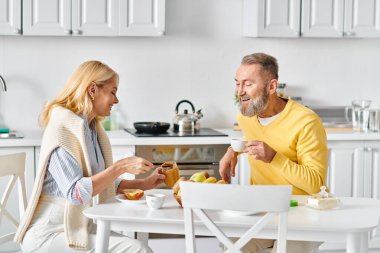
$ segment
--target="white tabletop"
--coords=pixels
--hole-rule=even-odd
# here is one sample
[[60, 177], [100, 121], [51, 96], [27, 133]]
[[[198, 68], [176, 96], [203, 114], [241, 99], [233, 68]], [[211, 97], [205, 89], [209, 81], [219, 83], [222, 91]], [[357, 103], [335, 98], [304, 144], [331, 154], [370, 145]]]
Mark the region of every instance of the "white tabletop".
[[[297, 207], [291, 207], [289, 211], [288, 220], [288, 239], [292, 239], [318, 241], [345, 241], [347, 232], [359, 232], [371, 230], [377, 226], [380, 215], [380, 200], [365, 198], [341, 198], [341, 205], [339, 209], [322, 211], [309, 208], [302, 204], [306, 202], [307, 196], [293, 196], [293, 199], [297, 199], [301, 205]], [[167, 195], [163, 208], [158, 210], [150, 210], [146, 204], [134, 205], [126, 205], [113, 200], [107, 203], [92, 207], [84, 211], [85, 216], [98, 220], [104, 220], [115, 221], [127, 223], [129, 228], [138, 232], [144, 232], [184, 234], [183, 220], [183, 209], [180, 207], [171, 194], [171, 190], [153, 190], [153, 192], [160, 192]], [[234, 216], [226, 212], [209, 212], [217, 224], [227, 227], [233, 227], [241, 229], [246, 229], [261, 216], [258, 215]], [[198, 228], [197, 234], [202, 235], [208, 235], [209, 233], [202, 229]], [[273, 221], [268, 231], [276, 228], [276, 221]], [[196, 229], [197, 231], [197, 225], [200, 221], [195, 220]]]

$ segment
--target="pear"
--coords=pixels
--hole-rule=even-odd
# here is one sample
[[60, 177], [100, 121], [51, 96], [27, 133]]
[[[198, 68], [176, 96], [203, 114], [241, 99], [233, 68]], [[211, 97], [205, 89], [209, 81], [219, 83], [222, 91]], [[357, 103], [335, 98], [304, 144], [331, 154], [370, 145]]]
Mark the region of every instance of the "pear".
[[173, 189], [173, 193], [176, 194], [178, 193], [180, 189], [179, 182], [181, 181], [185, 181], [189, 180], [185, 177], [180, 177], [177, 181], [172, 188]]
[[206, 180], [206, 175], [205, 177], [204, 173], [200, 172], [196, 172], [198, 173], [194, 173], [191, 177], [190, 180], [196, 182], [202, 182]]
[[198, 173], [204, 174], [204, 175], [206, 178], [207, 179], [210, 177], [208, 172], [207, 171], [203, 171]]

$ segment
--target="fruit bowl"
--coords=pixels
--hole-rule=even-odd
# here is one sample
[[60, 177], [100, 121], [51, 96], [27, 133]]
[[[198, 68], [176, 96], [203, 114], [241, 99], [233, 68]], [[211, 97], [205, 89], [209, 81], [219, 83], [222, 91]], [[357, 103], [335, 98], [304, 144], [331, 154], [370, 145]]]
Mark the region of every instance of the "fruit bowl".
[[191, 176], [190, 180], [185, 177], [180, 177], [177, 181], [172, 188], [173, 190], [173, 195], [174, 197], [181, 207], [182, 207], [182, 201], [181, 197], [180, 190], [179, 182], [184, 181], [188, 181], [196, 183], [210, 183], [223, 184], [227, 183], [223, 180], [218, 180], [214, 177], [210, 177], [208, 173], [206, 172], [197, 172], [199, 173], [195, 173]]

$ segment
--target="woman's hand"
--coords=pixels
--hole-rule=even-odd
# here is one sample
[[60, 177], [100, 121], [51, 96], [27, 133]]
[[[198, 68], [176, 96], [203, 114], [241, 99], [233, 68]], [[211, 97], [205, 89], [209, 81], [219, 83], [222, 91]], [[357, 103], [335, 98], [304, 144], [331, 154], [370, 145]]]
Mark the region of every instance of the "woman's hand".
[[119, 160], [118, 161], [114, 163], [114, 165], [120, 172], [120, 174], [127, 173], [129, 173], [135, 175], [145, 173], [151, 170], [154, 166], [152, 163], [140, 157], [138, 157], [132, 156], [134, 157], [129, 157]]
[[154, 188], [158, 185], [164, 182], [164, 181], [166, 177], [163, 173], [162, 175], [162, 168], [158, 167], [159, 168], [156, 168], [152, 174], [144, 179], [144, 189], [150, 189]]

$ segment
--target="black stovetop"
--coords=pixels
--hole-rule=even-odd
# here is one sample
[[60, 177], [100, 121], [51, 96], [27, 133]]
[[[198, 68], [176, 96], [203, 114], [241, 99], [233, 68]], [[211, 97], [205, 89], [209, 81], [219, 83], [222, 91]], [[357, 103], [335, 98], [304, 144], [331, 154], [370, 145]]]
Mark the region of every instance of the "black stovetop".
[[124, 130], [133, 135], [137, 137], [213, 137], [228, 136], [228, 135], [212, 129], [208, 128], [202, 128], [198, 131], [192, 133], [176, 132], [171, 129], [169, 129], [166, 133], [154, 134], [147, 133], [137, 132], [137, 130], [128, 128], [130, 129], [124, 129]]

